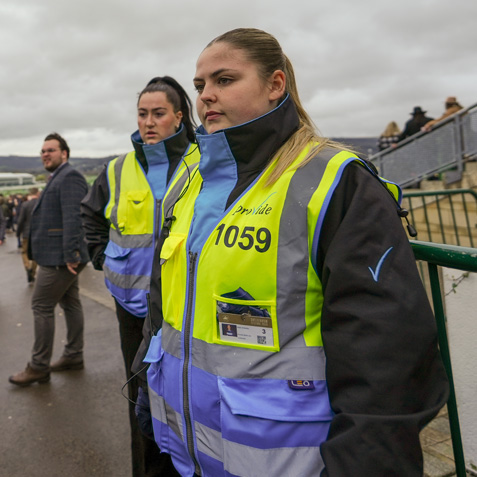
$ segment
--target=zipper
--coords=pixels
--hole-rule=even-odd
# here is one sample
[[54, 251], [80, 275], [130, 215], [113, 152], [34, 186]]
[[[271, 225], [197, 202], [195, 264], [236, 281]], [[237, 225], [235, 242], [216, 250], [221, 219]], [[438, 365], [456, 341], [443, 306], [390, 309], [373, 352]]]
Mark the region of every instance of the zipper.
[[184, 327], [184, 351], [183, 374], [182, 380], [183, 402], [183, 410], [186, 427], [186, 439], [188, 451], [195, 465], [195, 473], [201, 475], [200, 467], [195, 455], [193, 436], [192, 422], [190, 414], [189, 377], [189, 373], [188, 369], [190, 360], [190, 343], [191, 333], [193, 300], [195, 292], [195, 273], [197, 258], [197, 253], [189, 251], [189, 268], [188, 275], [189, 287], [187, 297], [187, 306]]
[[155, 199], [155, 215], [154, 232], [154, 236], [153, 234], [154, 239], [154, 243], [158, 243], [157, 242], [159, 235], [160, 223], [161, 199]]

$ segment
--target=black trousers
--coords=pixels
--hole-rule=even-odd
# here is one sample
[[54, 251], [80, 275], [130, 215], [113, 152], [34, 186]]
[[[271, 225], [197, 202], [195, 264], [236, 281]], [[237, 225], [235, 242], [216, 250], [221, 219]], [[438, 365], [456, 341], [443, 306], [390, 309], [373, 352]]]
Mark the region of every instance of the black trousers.
[[[138, 425], [133, 403], [129, 402], [129, 414], [131, 433], [132, 467], [132, 473], [133, 477], [172, 477], [181, 475], [175, 469], [170, 458], [169, 454], [161, 453], [156, 443], [143, 435]], [[131, 368], [137, 351], [142, 339], [142, 331], [144, 319], [131, 314], [126, 310], [115, 300], [116, 306], [116, 312], [119, 323], [119, 328], [122, 352], [126, 369], [126, 376], [129, 381], [132, 375]], [[136, 403], [138, 392], [138, 380], [133, 378], [128, 385], [128, 395], [130, 400]]]

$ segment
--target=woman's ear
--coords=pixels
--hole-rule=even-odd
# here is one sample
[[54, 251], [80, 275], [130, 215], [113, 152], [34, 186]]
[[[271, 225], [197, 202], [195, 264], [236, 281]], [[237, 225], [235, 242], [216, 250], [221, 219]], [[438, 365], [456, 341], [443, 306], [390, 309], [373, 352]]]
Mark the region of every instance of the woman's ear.
[[176, 129], [179, 129], [183, 116], [182, 111], [179, 110], [176, 114]]
[[275, 70], [272, 74], [270, 79], [269, 86], [269, 101], [276, 101], [280, 99], [284, 96], [286, 87], [286, 78], [285, 73], [281, 70]]

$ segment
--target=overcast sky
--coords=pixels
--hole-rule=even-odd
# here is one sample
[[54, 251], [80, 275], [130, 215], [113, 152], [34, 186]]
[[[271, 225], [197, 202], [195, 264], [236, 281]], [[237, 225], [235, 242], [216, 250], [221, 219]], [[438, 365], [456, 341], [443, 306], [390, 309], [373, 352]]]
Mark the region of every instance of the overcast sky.
[[324, 136], [355, 137], [378, 136], [392, 119], [403, 126], [414, 106], [419, 105], [435, 118], [442, 113], [446, 96], [456, 96], [464, 107], [477, 102], [477, 2], [473, 0], [402, 0], [395, 2], [380, 0], [194, 0], [21, 0], [0, 0], [0, 155], [37, 155], [46, 134], [56, 130], [69, 141], [73, 156], [101, 157], [126, 152], [131, 149], [130, 136], [136, 129], [136, 95], [153, 76], [174, 76], [186, 89], [195, 103], [196, 95], [192, 85], [197, 57], [208, 42], [219, 34], [237, 27], [260, 27], [276, 36], [294, 66], [302, 102]]

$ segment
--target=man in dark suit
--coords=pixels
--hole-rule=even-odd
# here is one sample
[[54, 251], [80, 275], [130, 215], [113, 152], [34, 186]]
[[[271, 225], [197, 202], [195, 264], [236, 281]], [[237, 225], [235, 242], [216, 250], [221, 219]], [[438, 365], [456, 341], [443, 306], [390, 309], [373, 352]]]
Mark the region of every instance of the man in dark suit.
[[[27, 365], [26, 369], [10, 377], [9, 382], [21, 386], [27, 386], [35, 382], [48, 382], [50, 378], [50, 371], [59, 371], [83, 368], [83, 312], [79, 296], [78, 275], [89, 260], [80, 218], [80, 203], [88, 189], [86, 181], [83, 176], [68, 164], [69, 148], [65, 140], [58, 133], [52, 133], [45, 138], [41, 154], [44, 168], [52, 174], [32, 213], [30, 224], [29, 249], [29, 257], [37, 262], [39, 269], [32, 298], [35, 337], [31, 360]], [[50, 364], [52, 354], [55, 323], [54, 309], [58, 303], [63, 308], [67, 327], [67, 341], [62, 355], [57, 362]]]

